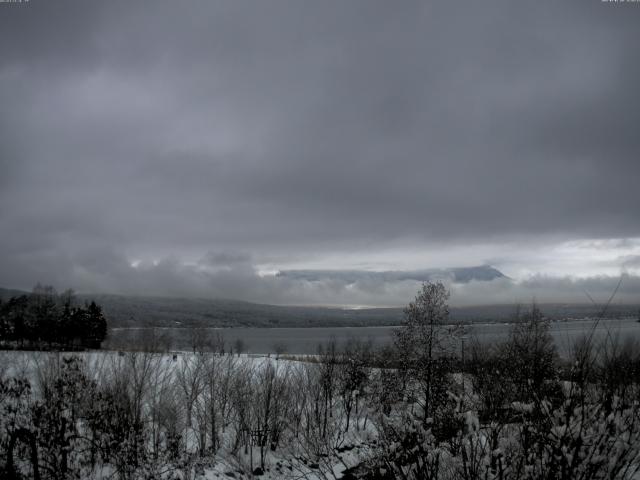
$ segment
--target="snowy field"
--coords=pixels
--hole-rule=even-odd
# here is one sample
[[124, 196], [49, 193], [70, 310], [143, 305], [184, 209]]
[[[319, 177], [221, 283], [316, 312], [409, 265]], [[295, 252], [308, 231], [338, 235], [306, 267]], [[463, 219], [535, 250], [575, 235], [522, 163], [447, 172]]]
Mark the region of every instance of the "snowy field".
[[[5, 378], [13, 377], [29, 379], [32, 399], [47, 398], [45, 390], [53, 371], [59, 372], [66, 359], [81, 358], [83, 372], [98, 384], [117, 384], [121, 379], [126, 381], [125, 389], [141, 402], [140, 412], [149, 426], [149, 442], [165, 443], [168, 435], [160, 432], [163, 420], [158, 413], [166, 404], [176, 407], [174, 423], [181, 439], [182, 458], [174, 465], [159, 468], [160, 478], [193, 478], [203, 479], [226, 478], [274, 478], [305, 479], [342, 478], [349, 469], [358, 465], [367, 457], [376, 437], [375, 428], [362, 409], [350, 419], [350, 428], [346, 428], [337, 398], [330, 401], [327, 430], [333, 442], [330, 449], [318, 444], [304, 419], [308, 390], [318, 383], [311, 375], [319, 372], [316, 364], [252, 354], [228, 355], [198, 354], [181, 351], [163, 353], [98, 351], [69, 353], [29, 351], [0, 351], [0, 377]], [[123, 478], [115, 466], [106, 464], [92, 473], [90, 478]], [[263, 429], [271, 432], [277, 426], [282, 429], [282, 438], [275, 447], [272, 440], [262, 441], [259, 432]], [[295, 422], [290, 415], [298, 417], [298, 428], [306, 424], [307, 431], [291, 437]], [[211, 454], [211, 439], [216, 436], [215, 454]], [[175, 477], [162, 474], [170, 471], [178, 472]], [[157, 445], [147, 447], [153, 450]]]
[[[244, 479], [354, 479], [366, 472], [393, 473], [389, 479], [410, 468], [412, 479], [501, 478], [520, 478], [519, 468], [538, 472], [528, 478], [543, 478], [548, 469], [598, 474], [579, 478], [637, 480], [640, 457], [638, 382], [629, 369], [615, 385], [617, 365], [639, 365], [618, 363], [626, 354], [611, 359], [607, 382], [572, 374], [575, 381], [558, 381], [561, 391], [547, 390], [551, 383], [544, 379], [536, 388], [542, 395], [504, 402], [522, 382], [533, 386], [518, 353], [507, 362], [512, 371], [497, 370], [481, 360], [465, 374], [434, 370], [428, 381], [440, 405], [430, 417], [425, 412], [425, 378], [419, 369], [403, 380], [398, 370], [371, 368], [365, 344], [353, 344], [319, 358], [310, 354], [302, 361], [276, 355], [195, 353], [177, 350], [163, 353], [111, 351], [60, 353], [18, 351], [0, 352], [0, 374], [5, 388], [10, 377], [28, 379], [31, 389], [13, 397], [10, 388], [0, 396], [0, 432], [10, 435], [26, 425], [38, 439], [42, 467], [69, 469], [88, 479], [148, 479], [179, 480]], [[15, 451], [16, 463], [26, 478], [33, 478], [26, 442]], [[615, 386], [610, 404], [606, 406], [606, 384]], [[549, 365], [547, 380], [560, 371]], [[530, 452], [532, 438], [537, 453]]]

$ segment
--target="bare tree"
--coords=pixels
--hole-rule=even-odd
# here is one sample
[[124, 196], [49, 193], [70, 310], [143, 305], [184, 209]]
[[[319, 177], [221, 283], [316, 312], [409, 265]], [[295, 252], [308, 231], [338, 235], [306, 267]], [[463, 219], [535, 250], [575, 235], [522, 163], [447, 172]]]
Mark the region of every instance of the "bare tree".
[[192, 428], [194, 405], [204, 389], [204, 375], [206, 366], [204, 354], [196, 354], [194, 355], [183, 355], [178, 363], [175, 376], [178, 387], [182, 395], [183, 402], [186, 410], [186, 429]]
[[220, 448], [222, 435], [229, 423], [232, 403], [231, 399], [236, 361], [232, 355], [209, 355], [204, 358], [203, 389], [196, 405], [200, 428], [206, 430], [209, 444], [209, 449], [214, 453]]
[[243, 339], [241, 338], [236, 338], [236, 339], [233, 344], [233, 348], [235, 353], [239, 356], [246, 351], [246, 345]]
[[557, 353], [553, 339], [550, 332], [550, 324], [534, 302], [529, 311], [522, 313], [519, 308], [508, 340], [504, 347], [505, 363], [510, 367], [504, 372], [509, 375], [516, 390], [516, 396], [515, 400], [522, 401], [535, 395], [541, 397], [548, 396], [552, 393], [549, 389], [555, 386], [550, 381], [555, 379]]
[[[425, 426], [436, 409], [446, 396], [447, 372], [445, 357], [451, 344], [443, 327], [447, 323], [449, 314], [448, 301], [449, 293], [442, 283], [432, 283], [428, 282], [423, 284], [420, 291], [413, 301], [404, 309], [404, 319], [400, 328], [395, 331], [395, 344], [399, 354], [400, 364], [400, 371], [405, 381], [405, 386], [410, 389], [408, 394], [420, 403], [423, 411], [422, 420]], [[415, 393], [411, 393], [412, 382], [419, 388]]]
[[360, 398], [364, 393], [364, 389], [370, 377], [370, 370], [369, 366], [371, 361], [370, 354], [371, 345], [359, 341], [354, 338], [350, 338], [343, 347], [338, 370], [338, 382], [341, 402], [345, 416], [345, 432], [348, 432], [351, 422], [353, 409], [358, 415], [359, 409]]

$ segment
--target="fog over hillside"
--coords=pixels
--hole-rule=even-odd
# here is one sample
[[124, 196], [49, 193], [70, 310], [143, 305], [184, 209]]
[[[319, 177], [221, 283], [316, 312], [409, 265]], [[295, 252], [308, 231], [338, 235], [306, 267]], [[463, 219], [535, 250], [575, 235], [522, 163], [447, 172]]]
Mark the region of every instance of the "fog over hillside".
[[[149, 327], [175, 328], [214, 327], [224, 328], [237, 327], [360, 327], [400, 325], [404, 317], [403, 308], [350, 308], [268, 305], [235, 300], [98, 294], [80, 294], [75, 297], [78, 304], [95, 301], [103, 307], [110, 328]], [[518, 308], [529, 309], [531, 304], [512, 304], [482, 305], [460, 307], [451, 307], [450, 322], [457, 323], [513, 322]], [[553, 320], [595, 318], [602, 310], [595, 305], [584, 303], [548, 303], [539, 305], [546, 317]], [[640, 311], [640, 304], [621, 304], [617, 302], [607, 309], [605, 318], [636, 318]], [[27, 292], [0, 288], [0, 300], [6, 301], [11, 297], [28, 294]]]

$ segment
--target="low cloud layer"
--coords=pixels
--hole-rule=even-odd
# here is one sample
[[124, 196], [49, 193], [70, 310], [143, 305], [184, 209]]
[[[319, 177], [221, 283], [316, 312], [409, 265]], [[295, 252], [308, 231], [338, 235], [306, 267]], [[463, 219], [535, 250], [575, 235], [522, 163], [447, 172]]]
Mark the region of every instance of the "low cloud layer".
[[[451, 304], [457, 306], [528, 303], [534, 300], [543, 303], [569, 302], [574, 303], [605, 302], [616, 288], [621, 276], [603, 275], [585, 277], [538, 275], [531, 275], [516, 280], [489, 266], [465, 268], [383, 272], [366, 271], [296, 270], [265, 274], [253, 263], [250, 255], [231, 253], [208, 254], [198, 261], [187, 264], [170, 257], [157, 261], [142, 261], [131, 263], [123, 255], [99, 256], [95, 251], [82, 258], [75, 258], [63, 268], [51, 259], [41, 258], [40, 271], [24, 272], [25, 278], [32, 275], [60, 288], [71, 287], [83, 293], [106, 293], [201, 298], [238, 299], [262, 303], [289, 305], [316, 305], [357, 307], [368, 306], [388, 307], [405, 305], [413, 299], [423, 281], [443, 281], [451, 291]], [[640, 296], [640, 276], [633, 274], [622, 274], [622, 282], [615, 298], [615, 303], [637, 303]], [[47, 276], [49, 271], [57, 271], [57, 276]]]

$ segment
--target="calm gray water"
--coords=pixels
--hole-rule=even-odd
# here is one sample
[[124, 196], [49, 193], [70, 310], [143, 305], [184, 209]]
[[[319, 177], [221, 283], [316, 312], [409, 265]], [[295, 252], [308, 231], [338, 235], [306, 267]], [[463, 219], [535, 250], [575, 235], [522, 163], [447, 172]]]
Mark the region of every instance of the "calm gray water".
[[[353, 338], [371, 342], [375, 345], [384, 345], [392, 340], [393, 330], [398, 327], [328, 327], [324, 328], [245, 328], [207, 329], [204, 335], [220, 333], [227, 345], [232, 345], [240, 338], [248, 353], [273, 353], [279, 348], [291, 354], [313, 354], [317, 352], [318, 345], [329, 341], [334, 337], [339, 344]], [[170, 339], [170, 348], [178, 350], [188, 349], [191, 344], [192, 331], [182, 328], [148, 329], [122, 328], [111, 330], [107, 348], [123, 348], [126, 343], [155, 336]], [[558, 350], [562, 353], [566, 353], [577, 339], [590, 332], [594, 324], [593, 320], [574, 320], [563, 322], [553, 322], [551, 328]], [[631, 339], [640, 341], [640, 324], [634, 319], [602, 320], [595, 331], [594, 338], [599, 341], [608, 337], [622, 340]], [[506, 324], [479, 324], [467, 327], [465, 337], [469, 342], [476, 338], [482, 343], [494, 343], [506, 338], [511, 326]]]

